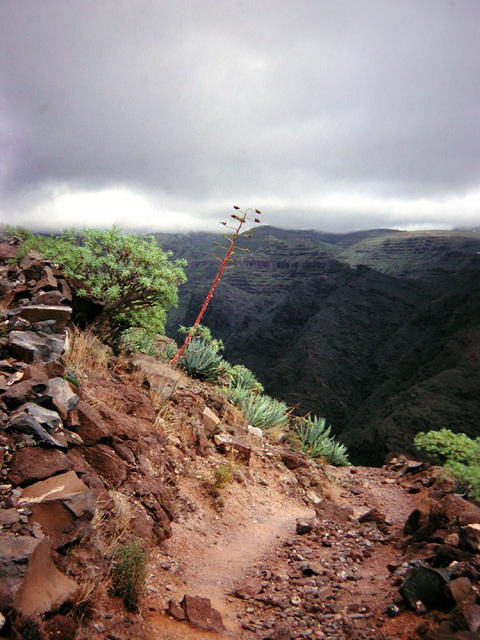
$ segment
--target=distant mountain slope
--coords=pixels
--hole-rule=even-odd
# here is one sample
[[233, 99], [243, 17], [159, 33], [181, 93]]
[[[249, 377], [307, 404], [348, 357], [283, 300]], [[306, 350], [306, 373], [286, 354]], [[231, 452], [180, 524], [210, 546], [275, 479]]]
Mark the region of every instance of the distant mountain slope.
[[[446, 426], [477, 437], [480, 431], [480, 234], [471, 232], [405, 232], [385, 230], [334, 235], [311, 231], [290, 231], [261, 226], [250, 240], [242, 242], [251, 252], [236, 252], [233, 269], [225, 272], [203, 320], [225, 344], [225, 357], [233, 362], [242, 362], [256, 372], [268, 392], [287, 401], [301, 413], [310, 412], [326, 416], [357, 462], [380, 465], [388, 452], [411, 451], [414, 432]], [[179, 324], [192, 325], [219, 266], [212, 257], [214, 234], [158, 235], [159, 244], [188, 260], [188, 282], [181, 288], [179, 308], [170, 316], [169, 331], [172, 336]]]

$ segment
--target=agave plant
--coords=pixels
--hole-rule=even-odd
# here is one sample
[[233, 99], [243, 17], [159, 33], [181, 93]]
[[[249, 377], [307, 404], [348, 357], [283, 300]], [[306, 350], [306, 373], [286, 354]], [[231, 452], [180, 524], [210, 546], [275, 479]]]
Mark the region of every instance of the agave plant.
[[260, 382], [257, 379], [254, 373], [249, 369], [243, 365], [235, 365], [230, 369], [229, 374], [230, 380], [229, 389], [250, 391], [256, 394], [263, 393], [264, 389]]
[[298, 420], [299, 426], [298, 424], [297, 431], [299, 436], [302, 441], [302, 451], [307, 451], [330, 437], [331, 427], [327, 426], [325, 417], [307, 416]]
[[207, 343], [200, 338], [194, 338], [188, 345], [180, 357], [179, 363], [182, 369], [189, 375], [204, 381], [215, 382], [222, 371], [222, 358], [218, 351], [218, 347], [211, 343]]
[[349, 464], [347, 450], [344, 444], [337, 443], [331, 435], [331, 427], [327, 426], [326, 419], [322, 417], [310, 416], [298, 419], [297, 432], [302, 442], [302, 449], [310, 458], [322, 458], [326, 460], [331, 464], [335, 466], [346, 466]]
[[227, 387], [222, 389], [222, 392], [231, 403], [237, 406], [241, 406], [246, 400], [247, 396], [251, 394], [250, 390], [230, 385]]
[[275, 426], [283, 427], [288, 425], [289, 419], [289, 409], [286, 404], [267, 395], [259, 395], [251, 392], [247, 392], [243, 399], [238, 405], [244, 414], [249, 424], [264, 429], [268, 429]]

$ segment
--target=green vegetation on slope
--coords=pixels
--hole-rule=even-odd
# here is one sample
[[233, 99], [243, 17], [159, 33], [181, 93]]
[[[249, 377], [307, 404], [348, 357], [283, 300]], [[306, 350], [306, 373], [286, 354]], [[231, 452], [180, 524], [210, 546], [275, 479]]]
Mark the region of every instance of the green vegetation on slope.
[[480, 500], [480, 438], [472, 439], [463, 433], [456, 433], [444, 428], [438, 431], [419, 432], [414, 439], [414, 443], [417, 448], [426, 451], [434, 461], [440, 464], [458, 480], [463, 488], [469, 490], [475, 499]]
[[[221, 341], [213, 339], [210, 330], [202, 325], [198, 325], [195, 335], [178, 361], [179, 366], [189, 375], [204, 381], [221, 382], [219, 389], [229, 401], [241, 410], [249, 424], [267, 431], [275, 429], [284, 432], [295, 431], [301, 442], [301, 450], [311, 458], [321, 458], [336, 466], [343, 466], [349, 464], [346, 446], [336, 442], [325, 422], [325, 418], [293, 418], [287, 404], [264, 393], [263, 387], [253, 372], [243, 365], [232, 366], [222, 358], [219, 352], [223, 346]], [[181, 333], [187, 333], [193, 329], [181, 327]], [[173, 347], [167, 356], [174, 355]]]
[[123, 598], [126, 608], [130, 611], [135, 611], [138, 607], [139, 599], [145, 588], [145, 584], [147, 576], [147, 553], [141, 541], [136, 538], [130, 540], [120, 545], [116, 551], [114, 558], [113, 576], [113, 586], [114, 592]]
[[331, 427], [327, 426], [326, 419], [322, 417], [313, 416], [307, 416], [302, 418], [297, 418], [297, 432], [302, 442], [301, 450], [306, 453], [308, 457], [315, 458], [323, 458], [327, 460], [334, 466], [345, 466], [349, 465], [347, 450], [345, 446], [336, 442], [333, 436], [331, 436]]

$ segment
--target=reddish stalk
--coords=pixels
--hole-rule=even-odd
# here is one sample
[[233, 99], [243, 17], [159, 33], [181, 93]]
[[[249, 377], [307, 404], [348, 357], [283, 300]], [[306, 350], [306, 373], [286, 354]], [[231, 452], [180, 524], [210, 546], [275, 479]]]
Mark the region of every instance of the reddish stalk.
[[[235, 244], [239, 237], [243, 227], [250, 218], [248, 218], [248, 213], [253, 212], [259, 215], [261, 213], [259, 210], [248, 209], [244, 212], [240, 211], [239, 207], [234, 206], [235, 210], [243, 215], [232, 214], [231, 217], [238, 221], [238, 227], [232, 227], [234, 234], [224, 236], [231, 240], [230, 245], [226, 250], [226, 254], [224, 258], [221, 262], [220, 268], [207, 296], [199, 314], [191, 330], [188, 332], [184, 343], [169, 364], [173, 365], [176, 363], [184, 351], [194, 335], [197, 328], [200, 323], [210, 301], [224, 269], [229, 261], [234, 248]], [[254, 218], [252, 222], [260, 223], [260, 218]], [[223, 225], [228, 226], [226, 222], [222, 222]]]

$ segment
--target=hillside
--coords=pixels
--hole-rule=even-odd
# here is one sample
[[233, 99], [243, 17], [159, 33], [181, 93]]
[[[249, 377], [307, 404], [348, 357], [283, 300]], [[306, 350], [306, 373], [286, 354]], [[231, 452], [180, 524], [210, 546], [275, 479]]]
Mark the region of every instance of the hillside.
[[[242, 244], [250, 253], [236, 252], [233, 268], [224, 274], [203, 320], [224, 343], [226, 359], [241, 362], [257, 373], [268, 393], [284, 399], [300, 413], [310, 412], [327, 417], [357, 463], [381, 465], [388, 453], [412, 451], [411, 441], [415, 432], [444, 426], [476, 436], [480, 435], [480, 402], [475, 390], [480, 384], [479, 350], [480, 320], [480, 233], [462, 231], [406, 232], [383, 230], [335, 235], [309, 231], [290, 231], [260, 226], [252, 238]], [[181, 287], [179, 308], [170, 315], [169, 332], [173, 337], [179, 325], [192, 325], [218, 268], [212, 256], [213, 234], [158, 235], [160, 246], [188, 259], [188, 282]]]
[[401, 457], [380, 468], [332, 467], [279, 443], [272, 433], [251, 431], [242, 414], [213, 386], [188, 377], [161, 360], [140, 354], [117, 355], [90, 332], [79, 332], [70, 322], [77, 300], [62, 272], [33, 252], [27, 255], [18, 267], [7, 262], [16, 252], [16, 242], [0, 244], [0, 351], [0, 638], [7, 640], [250, 640], [368, 640], [475, 640], [480, 630], [480, 507], [455, 493], [459, 487], [439, 469]]

